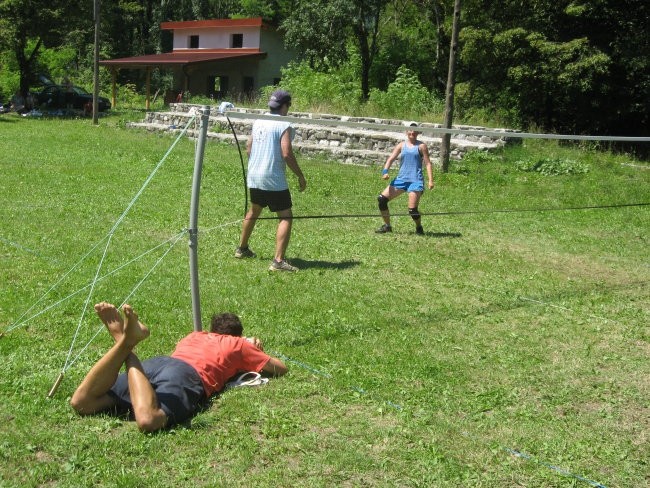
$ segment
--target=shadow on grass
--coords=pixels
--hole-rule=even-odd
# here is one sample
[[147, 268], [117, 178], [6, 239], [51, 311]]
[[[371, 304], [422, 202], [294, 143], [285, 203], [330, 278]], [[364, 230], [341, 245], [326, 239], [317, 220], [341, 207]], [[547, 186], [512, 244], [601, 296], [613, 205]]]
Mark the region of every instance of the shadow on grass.
[[425, 230], [424, 236], [426, 237], [441, 238], [458, 238], [462, 237], [462, 233], [448, 232], [426, 232]]
[[321, 269], [337, 269], [341, 270], [358, 266], [362, 263], [359, 261], [350, 261], [334, 262], [315, 260], [305, 260], [298, 258], [292, 258], [288, 260], [300, 269], [320, 268]]

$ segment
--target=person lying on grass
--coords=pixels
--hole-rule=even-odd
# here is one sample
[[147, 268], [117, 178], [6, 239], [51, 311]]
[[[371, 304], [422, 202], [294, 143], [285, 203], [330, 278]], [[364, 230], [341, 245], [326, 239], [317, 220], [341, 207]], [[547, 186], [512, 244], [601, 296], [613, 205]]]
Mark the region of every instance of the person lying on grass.
[[[73, 394], [70, 403], [73, 409], [83, 416], [108, 411], [118, 414], [131, 413], [141, 432], [154, 432], [188, 420], [196, 413], [203, 402], [213, 394], [221, 390], [227, 381], [238, 373], [249, 371], [261, 372], [273, 376], [282, 376], [288, 371], [283, 362], [264, 353], [261, 341], [256, 338], [247, 339], [242, 336], [243, 328], [240, 320], [235, 314], [223, 313], [212, 317], [211, 332], [192, 332], [180, 341], [171, 356], [159, 356], [141, 362], [134, 352], [135, 345], [149, 336], [149, 329], [140, 322], [136, 313], [129, 304], [123, 306], [124, 319], [115, 306], [106, 302], [95, 305], [95, 310], [115, 341], [113, 346], [91, 369]], [[123, 363], [127, 369], [125, 373], [119, 373]]]

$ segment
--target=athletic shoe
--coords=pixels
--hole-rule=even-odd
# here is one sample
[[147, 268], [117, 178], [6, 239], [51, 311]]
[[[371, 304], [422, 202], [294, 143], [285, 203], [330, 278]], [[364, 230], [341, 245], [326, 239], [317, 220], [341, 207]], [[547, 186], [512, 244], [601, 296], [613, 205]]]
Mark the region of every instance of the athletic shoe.
[[387, 233], [392, 232], [392, 227], [388, 224], [383, 224], [380, 228], [376, 230], [376, 233]]
[[416, 226], [416, 234], [420, 235], [424, 235], [424, 230], [422, 226], [421, 225], [417, 225], [419, 226]]
[[252, 258], [256, 257], [256, 254], [248, 247], [243, 248], [239, 247], [237, 247], [234, 256], [239, 259], [244, 258]]
[[293, 272], [298, 271], [298, 268], [290, 264], [285, 260], [279, 261], [279, 262], [274, 259], [271, 263], [269, 267], [269, 271], [286, 271]]

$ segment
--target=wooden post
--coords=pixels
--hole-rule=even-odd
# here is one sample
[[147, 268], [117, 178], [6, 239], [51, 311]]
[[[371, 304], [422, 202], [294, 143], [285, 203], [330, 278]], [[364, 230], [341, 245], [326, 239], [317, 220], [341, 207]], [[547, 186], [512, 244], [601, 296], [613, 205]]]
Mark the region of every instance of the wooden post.
[[145, 105], [146, 110], [150, 110], [150, 85], [151, 71], [151, 67], [147, 65], [146, 72], [146, 107]]
[[[455, 0], [453, 21], [449, 60], [448, 76], [446, 88], [445, 106], [443, 127], [448, 129], [452, 128], [454, 101], [455, 75], [455, 65], [458, 46], [458, 33], [460, 26], [461, 0]], [[443, 172], [447, 172], [449, 168], [450, 148], [451, 133], [445, 133], [442, 138], [440, 150], [440, 159]]]
[[99, 88], [99, 52], [100, 30], [100, 0], [94, 0], [94, 17], [95, 23], [94, 46], [94, 60], [93, 83], [93, 106], [92, 110], [93, 124], [98, 125], [98, 110]]
[[116, 92], [117, 94], [116, 83], [117, 69], [113, 67], [111, 68], [112, 82], [112, 108], [116, 108]]

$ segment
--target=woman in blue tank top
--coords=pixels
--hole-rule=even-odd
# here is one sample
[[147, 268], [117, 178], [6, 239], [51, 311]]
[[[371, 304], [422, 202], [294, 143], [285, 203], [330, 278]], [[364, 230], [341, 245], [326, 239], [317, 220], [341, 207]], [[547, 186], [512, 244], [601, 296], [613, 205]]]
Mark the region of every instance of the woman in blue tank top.
[[418, 207], [419, 201], [424, 190], [422, 163], [424, 162], [428, 177], [428, 188], [433, 190], [434, 184], [432, 166], [426, 144], [417, 139], [419, 133], [412, 128], [417, 127], [416, 122], [411, 122], [406, 133], [407, 137], [404, 141], [397, 144], [388, 158], [382, 169], [382, 179], [389, 179], [389, 170], [393, 162], [400, 156], [400, 166], [398, 174], [378, 197], [378, 204], [384, 223], [376, 232], [381, 233], [392, 232], [388, 202], [403, 193], [408, 191], [409, 197], [409, 213], [415, 222], [417, 234], [424, 234]]

